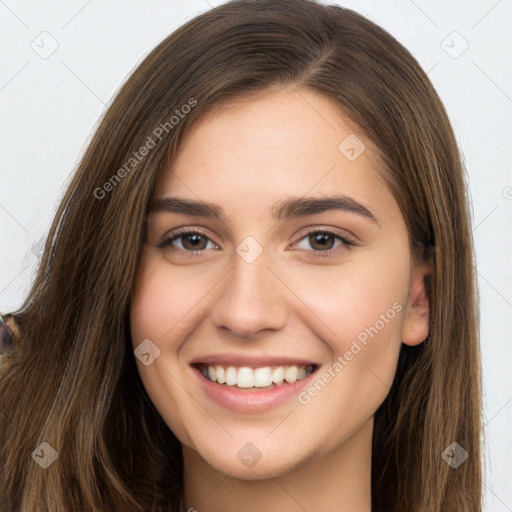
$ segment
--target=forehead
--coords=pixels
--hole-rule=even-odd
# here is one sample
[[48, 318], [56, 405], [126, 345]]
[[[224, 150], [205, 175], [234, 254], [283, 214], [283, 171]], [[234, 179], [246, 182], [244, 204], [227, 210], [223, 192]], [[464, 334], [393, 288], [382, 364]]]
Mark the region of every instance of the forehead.
[[274, 203], [284, 196], [293, 196], [347, 194], [362, 203], [373, 204], [376, 209], [387, 209], [394, 201], [381, 178], [383, 164], [373, 143], [348, 119], [331, 99], [309, 90], [302, 89], [263, 93], [231, 101], [202, 117], [187, 133], [171, 163], [161, 174], [155, 194], [157, 198], [172, 194], [224, 204], [233, 209], [271, 210]]

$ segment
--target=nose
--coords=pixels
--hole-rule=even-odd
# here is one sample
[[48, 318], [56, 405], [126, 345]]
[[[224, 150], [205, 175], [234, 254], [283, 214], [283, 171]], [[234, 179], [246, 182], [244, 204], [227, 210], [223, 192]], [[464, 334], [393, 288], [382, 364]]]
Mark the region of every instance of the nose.
[[242, 339], [248, 339], [257, 336], [261, 331], [281, 329], [286, 324], [287, 318], [286, 295], [285, 285], [276, 277], [276, 270], [268, 268], [268, 262], [265, 251], [254, 261], [250, 264], [236, 253], [232, 269], [223, 279], [218, 293], [215, 297], [211, 317], [216, 327], [220, 329], [227, 329], [235, 336]]

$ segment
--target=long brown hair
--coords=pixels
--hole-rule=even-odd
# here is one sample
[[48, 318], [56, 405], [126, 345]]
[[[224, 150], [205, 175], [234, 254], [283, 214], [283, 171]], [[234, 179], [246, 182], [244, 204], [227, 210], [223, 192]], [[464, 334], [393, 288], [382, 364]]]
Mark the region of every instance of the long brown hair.
[[[4, 318], [14, 332], [18, 353], [2, 357], [0, 379], [0, 511], [178, 511], [182, 507], [183, 469], [181, 446], [148, 398], [136, 369], [129, 331], [130, 300], [145, 237], [145, 220], [159, 172], [169, 163], [184, 135], [202, 115], [232, 98], [283, 86], [304, 87], [329, 97], [377, 145], [383, 160], [382, 174], [403, 213], [415, 257], [433, 259], [435, 269], [428, 283], [431, 316], [429, 336], [418, 350], [402, 346], [394, 383], [375, 416], [372, 471], [372, 507], [374, 511], [461, 512], [481, 510], [481, 411], [477, 295], [465, 176], [457, 144], [444, 107], [424, 72], [410, 53], [387, 32], [351, 10], [304, 0], [238, 0], [221, 5], [189, 21], [159, 44], [127, 80], [108, 109], [82, 159], [56, 213], [33, 285], [21, 308]], [[455, 441], [470, 454], [456, 470], [443, 460], [442, 453]], [[44, 470], [31, 455], [45, 441], [59, 456]]]

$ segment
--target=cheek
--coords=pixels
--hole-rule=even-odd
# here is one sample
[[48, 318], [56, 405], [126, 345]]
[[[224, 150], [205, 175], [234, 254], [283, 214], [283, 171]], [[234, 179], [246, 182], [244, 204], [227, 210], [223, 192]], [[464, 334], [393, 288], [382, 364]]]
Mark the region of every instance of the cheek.
[[183, 393], [184, 376], [179, 373], [180, 367], [179, 361], [181, 340], [187, 336], [187, 326], [194, 315], [194, 305], [198, 300], [196, 288], [187, 286], [180, 280], [180, 276], [175, 273], [170, 277], [167, 266], [156, 260], [152, 265], [148, 264], [141, 270], [133, 294], [130, 315], [130, 324], [132, 344], [134, 351], [143, 341], [148, 339], [157, 346], [160, 351], [159, 355], [147, 366], [136, 357], [135, 359], [138, 372], [145, 389], [153, 404], [169, 427], [181, 440], [189, 441], [184, 424], [190, 413], [183, 405], [179, 398]]
[[301, 282], [298, 294], [303, 297], [309, 306], [328, 329], [330, 335], [325, 339], [335, 353], [345, 352], [348, 343], [359, 336], [364, 340], [366, 330], [374, 325], [387, 336], [392, 332], [399, 335], [402, 318], [401, 310], [405, 310], [409, 279], [409, 261], [407, 253], [387, 257], [381, 252], [377, 254], [360, 254], [345, 265], [325, 267], [320, 273], [317, 269], [301, 274], [300, 280], [295, 279], [295, 283]]
[[168, 349], [173, 340], [178, 338], [178, 333], [187, 328], [200, 306], [201, 302], [208, 290], [208, 284], [203, 277], [185, 272], [171, 272], [171, 267], [163, 261], [156, 261], [146, 266], [139, 276], [133, 295], [131, 314], [131, 325], [132, 341], [135, 346], [144, 339], [150, 338], [159, 346]]
[[331, 353], [333, 363], [318, 376], [320, 381], [303, 395], [302, 403], [311, 402], [316, 415], [327, 409], [335, 424], [341, 424], [346, 417], [365, 419], [372, 415], [385, 398], [393, 381], [401, 343], [400, 335], [405, 311], [409, 279], [409, 255], [405, 246], [404, 251], [396, 251], [374, 253], [354, 258], [350, 264], [340, 266], [334, 270], [331, 266], [323, 276], [304, 274], [303, 294], [309, 297], [308, 305], [329, 329], [329, 335], [323, 338]]

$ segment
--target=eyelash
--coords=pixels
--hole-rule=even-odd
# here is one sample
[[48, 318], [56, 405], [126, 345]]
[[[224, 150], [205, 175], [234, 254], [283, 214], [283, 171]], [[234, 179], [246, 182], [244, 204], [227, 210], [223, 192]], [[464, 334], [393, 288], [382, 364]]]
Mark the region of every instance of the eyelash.
[[[335, 249], [322, 250], [316, 251], [317, 250], [307, 251], [308, 252], [312, 252], [316, 255], [313, 257], [329, 257], [338, 256], [341, 252], [346, 251], [348, 247], [353, 247], [357, 245], [354, 242], [333, 232], [323, 229], [316, 230], [312, 230], [299, 239], [297, 243], [314, 234], [329, 235], [343, 243]], [[172, 243], [176, 240], [186, 235], [199, 235], [207, 239], [216, 245], [207, 235], [198, 230], [190, 229], [185, 228], [166, 237], [162, 241], [157, 244], [158, 248], [162, 249], [170, 245], [173, 249], [188, 253], [193, 257], [201, 255], [199, 254], [203, 252], [207, 249], [195, 250], [189, 250], [172, 247]], [[292, 245], [295, 247], [296, 243]]]

